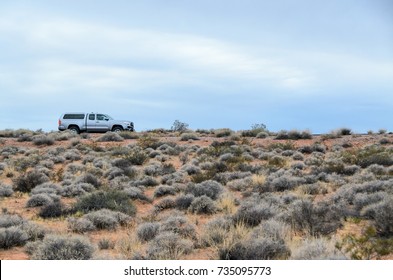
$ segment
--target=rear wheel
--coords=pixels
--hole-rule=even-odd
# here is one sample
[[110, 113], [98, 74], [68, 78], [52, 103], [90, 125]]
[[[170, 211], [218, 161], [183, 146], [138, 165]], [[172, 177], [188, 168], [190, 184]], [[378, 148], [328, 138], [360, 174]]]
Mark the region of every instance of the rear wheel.
[[116, 127], [113, 127], [112, 131], [118, 133], [123, 131], [123, 128], [119, 126], [114, 126]]
[[77, 134], [81, 133], [80, 132], [79, 128], [76, 126], [71, 126], [68, 128], [72, 133]]

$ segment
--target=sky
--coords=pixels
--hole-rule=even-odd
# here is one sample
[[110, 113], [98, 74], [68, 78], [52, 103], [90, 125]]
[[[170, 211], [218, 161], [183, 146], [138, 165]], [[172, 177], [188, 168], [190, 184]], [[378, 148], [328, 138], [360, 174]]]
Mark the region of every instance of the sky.
[[175, 120], [187, 123], [191, 129], [229, 128], [235, 130], [250, 129], [253, 124], [265, 124], [270, 131], [297, 129], [307, 129], [314, 133], [326, 133], [344, 126], [360, 133], [382, 129], [393, 130], [393, 1], [389, 0], [197, 0], [116, 0], [106, 1], [94, 0], [43, 1], [0, 0], [0, 129], [42, 129], [46, 131], [57, 130], [57, 120], [63, 112], [104, 112], [115, 118], [133, 121], [137, 131], [159, 128], [170, 128]]

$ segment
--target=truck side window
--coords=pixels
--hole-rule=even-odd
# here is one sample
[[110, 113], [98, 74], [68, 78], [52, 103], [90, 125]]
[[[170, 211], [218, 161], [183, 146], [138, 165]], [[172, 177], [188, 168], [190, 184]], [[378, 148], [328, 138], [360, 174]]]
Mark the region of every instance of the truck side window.
[[89, 114], [89, 120], [94, 120], [95, 118], [95, 114]]
[[101, 114], [97, 114], [97, 120], [104, 120], [105, 119], [105, 115]]

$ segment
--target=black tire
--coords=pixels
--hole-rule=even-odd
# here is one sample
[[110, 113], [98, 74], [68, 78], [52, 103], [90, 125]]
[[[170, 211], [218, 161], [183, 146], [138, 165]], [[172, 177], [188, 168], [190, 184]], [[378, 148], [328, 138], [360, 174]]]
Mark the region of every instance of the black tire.
[[123, 131], [123, 128], [120, 126], [115, 126], [112, 128], [112, 132], [114, 132], [118, 133]]
[[80, 130], [78, 126], [72, 125], [74, 126], [71, 126], [67, 129], [69, 130], [73, 133], [78, 134], [80, 133]]

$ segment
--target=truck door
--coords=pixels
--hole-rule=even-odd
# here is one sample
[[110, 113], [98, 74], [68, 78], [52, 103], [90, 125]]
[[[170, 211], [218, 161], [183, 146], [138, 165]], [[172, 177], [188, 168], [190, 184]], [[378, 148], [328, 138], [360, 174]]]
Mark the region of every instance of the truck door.
[[87, 130], [90, 131], [97, 131], [96, 114], [89, 114], [87, 118], [87, 124], [86, 122]]
[[96, 126], [97, 130], [102, 131], [106, 131], [110, 130], [109, 124], [109, 120], [108, 116], [107, 116], [103, 114], [97, 114], [96, 117]]

